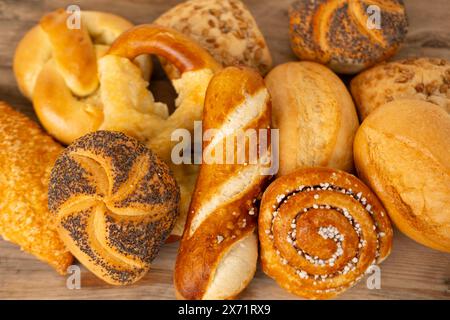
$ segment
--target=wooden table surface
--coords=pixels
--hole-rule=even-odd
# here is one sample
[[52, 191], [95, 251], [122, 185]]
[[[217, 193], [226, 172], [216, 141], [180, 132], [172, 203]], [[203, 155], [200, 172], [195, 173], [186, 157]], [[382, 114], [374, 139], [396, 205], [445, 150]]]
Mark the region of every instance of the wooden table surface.
[[[82, 267], [80, 290], [69, 290], [66, 286], [66, 278], [58, 275], [49, 267], [32, 256], [20, 251], [18, 247], [0, 239], [0, 299], [173, 299], [172, 272], [178, 244], [165, 245], [155, 261], [152, 269], [142, 280], [133, 285], [125, 287], [110, 286], [98, 279]], [[137, 24], [150, 22], [179, 1], [171, 0], [87, 0], [80, 1], [32, 0], [0, 0], [0, 98], [36, 120], [31, 104], [19, 93], [12, 73], [12, 62], [15, 46], [26, 31], [35, 24], [44, 13], [60, 7], [66, 7], [70, 4], [77, 4], [84, 10], [96, 10], [107, 11], [121, 15]], [[381, 289], [368, 290], [365, 279], [353, 288], [341, 295], [339, 299], [450, 299], [450, 255], [429, 249], [414, 242], [396, 230], [392, 255], [381, 265]], [[410, 27], [406, 43], [396, 57], [423, 55], [450, 59], [450, 24], [449, 20], [450, 0], [404, 0], [409, 17]], [[287, 9], [291, 0], [249, 0], [244, 1], [252, 12], [267, 40], [276, 64], [295, 59], [289, 47]], [[245, 299], [295, 299], [296, 297], [284, 291], [271, 279], [258, 270], [254, 279], [241, 297]], [[159, 78], [162, 73], [157, 73], [151, 87], [166, 93], [154, 92], [155, 96], [167, 101], [167, 82]]]

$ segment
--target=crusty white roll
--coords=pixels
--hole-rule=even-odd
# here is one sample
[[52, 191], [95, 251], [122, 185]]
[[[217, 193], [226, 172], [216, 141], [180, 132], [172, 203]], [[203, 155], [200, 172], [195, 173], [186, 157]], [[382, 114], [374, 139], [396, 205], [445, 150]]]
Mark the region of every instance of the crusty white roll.
[[[262, 142], [258, 129], [266, 129], [270, 127], [270, 98], [261, 76], [255, 71], [246, 68], [228, 67], [214, 76], [207, 90], [203, 120], [203, 129], [205, 133], [210, 129], [218, 129], [203, 144], [203, 162], [201, 166], [176, 262], [174, 280], [177, 297], [183, 299], [230, 299], [236, 297], [248, 284], [255, 274], [258, 251], [256, 231], [257, 210], [255, 202], [260, 193], [267, 178], [266, 171], [266, 160], [270, 158], [270, 147], [264, 153], [258, 152], [257, 159], [250, 157], [250, 147], [260, 148]], [[250, 136], [245, 137], [245, 144], [237, 144], [238, 132], [250, 130], [256, 131], [256, 140], [251, 141]], [[209, 154], [219, 154], [217, 150], [224, 150], [221, 160], [210, 163], [206, 162]], [[239, 147], [245, 151], [244, 163], [237, 160]], [[234, 160], [225, 162], [225, 155], [234, 155]], [[226, 144], [232, 138], [237, 138], [231, 146]]]
[[450, 253], [450, 115], [441, 108], [433, 104], [419, 100], [410, 100], [404, 99], [393, 101], [374, 110], [365, 120], [356, 134], [354, 145], [354, 154], [356, 167], [361, 178], [371, 186], [383, 203], [390, 217], [400, 230], [421, 244]]
[[306, 166], [322, 166], [351, 171], [353, 167], [352, 150], [353, 138], [359, 124], [355, 108], [351, 97], [342, 81], [329, 69], [319, 64], [311, 62], [290, 62], [275, 67], [268, 75], [265, 80], [272, 99], [272, 117], [273, 127], [279, 129], [280, 141], [279, 148], [280, 160], [279, 175], [284, 175]]

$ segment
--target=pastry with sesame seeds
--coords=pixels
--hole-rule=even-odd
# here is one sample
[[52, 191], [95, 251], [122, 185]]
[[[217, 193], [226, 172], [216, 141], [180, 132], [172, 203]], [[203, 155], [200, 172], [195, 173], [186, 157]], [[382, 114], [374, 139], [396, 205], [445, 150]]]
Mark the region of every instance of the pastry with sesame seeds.
[[145, 275], [154, 259], [173, 228], [179, 213], [179, 205], [180, 195], [179, 188], [167, 165], [140, 142], [122, 133], [110, 131], [99, 131], [85, 135], [73, 142], [58, 158], [52, 170], [48, 194], [48, 205], [51, 212], [55, 215], [58, 231], [63, 241], [78, 260], [98, 277], [111, 284], [122, 285], [134, 283]]
[[388, 217], [384, 214], [385, 210], [379, 199], [366, 185], [353, 175], [336, 169], [318, 168], [304, 168], [277, 179], [264, 192], [260, 208], [259, 223], [259, 234], [262, 270], [276, 281], [279, 285], [292, 293], [308, 299], [326, 299], [331, 298], [346, 290], [358, 282], [372, 265], [381, 263], [391, 253], [393, 231]]
[[63, 148], [48, 135], [34, 122], [12, 108], [4, 102], [0, 102], [0, 234], [3, 238], [20, 246], [22, 250], [32, 254], [50, 265], [60, 274], [66, 274], [68, 268], [72, 263], [73, 257], [58, 235], [54, 217], [49, 211], [47, 205], [47, 191], [51, 169], [58, 156]]

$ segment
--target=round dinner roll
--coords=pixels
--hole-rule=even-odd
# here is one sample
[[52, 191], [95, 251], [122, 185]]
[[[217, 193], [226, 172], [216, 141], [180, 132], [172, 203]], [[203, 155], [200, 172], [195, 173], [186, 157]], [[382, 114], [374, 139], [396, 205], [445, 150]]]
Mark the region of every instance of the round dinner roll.
[[433, 104], [418, 100], [396, 100], [379, 107], [368, 116], [357, 132], [354, 143], [354, 157], [357, 170], [361, 179], [365, 181], [375, 192], [381, 200], [391, 218], [400, 230], [419, 243], [435, 249], [450, 252], [450, 115], [441, 108]]
[[110, 131], [97, 131], [79, 138], [64, 151], [56, 161], [51, 173], [48, 198], [49, 209], [54, 214], [59, 234], [66, 246], [82, 264], [100, 278], [108, 283], [117, 285], [130, 284], [140, 279], [149, 269], [151, 263], [173, 228], [179, 212], [179, 188], [167, 165], [140, 142], [122, 133]]
[[344, 0], [340, 1], [328, 0], [296, 0], [289, 9], [291, 46], [295, 54], [302, 60], [309, 60], [319, 62], [328, 66], [336, 72], [347, 74], [354, 74], [370, 66], [387, 59], [395, 54], [406, 36], [408, 23], [404, 6], [402, 0], [385, 0], [381, 1], [361, 0]]
[[312, 62], [290, 62], [275, 67], [264, 80], [272, 98], [272, 124], [274, 128], [279, 129], [279, 168], [278, 175], [285, 175], [303, 167], [329, 167], [349, 171], [353, 170], [353, 158], [352, 151], [353, 139], [359, 124], [355, 108], [351, 97], [345, 86], [336, 74], [323, 65]]
[[357, 107], [360, 118], [363, 119], [369, 115], [375, 109], [384, 104], [393, 100], [402, 99], [417, 99], [430, 102], [439, 106], [450, 113], [450, 62], [444, 59], [422, 57], [420, 58], [412, 58], [380, 64], [370, 69], [363, 72], [351, 80], [351, 91]]

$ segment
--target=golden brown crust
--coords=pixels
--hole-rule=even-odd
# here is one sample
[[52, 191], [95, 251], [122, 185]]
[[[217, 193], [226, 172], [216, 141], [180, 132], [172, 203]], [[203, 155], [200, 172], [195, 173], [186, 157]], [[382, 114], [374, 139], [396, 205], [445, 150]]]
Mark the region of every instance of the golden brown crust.
[[65, 274], [74, 259], [60, 239], [56, 229], [54, 218], [48, 210], [47, 205], [47, 190], [51, 167], [63, 148], [55, 142], [32, 121], [25, 116], [17, 112], [5, 103], [0, 102], [0, 233], [4, 239], [17, 244], [23, 249], [55, 268], [58, 273]]
[[[195, 40], [203, 47], [219, 62], [224, 66], [239, 65], [243, 65], [257, 69], [262, 74], [267, 73], [271, 66], [272, 60], [270, 53], [263, 36], [250, 12], [242, 2], [237, 0], [190, 0], [179, 4], [163, 14], [154, 23], [164, 26], [173, 28], [179, 31]], [[166, 68], [171, 78], [175, 77], [170, 68]]]
[[423, 57], [421, 58], [411, 58], [387, 63], [383, 63], [363, 72], [354, 78], [351, 82], [351, 91], [356, 103], [361, 120], [366, 118], [371, 112], [380, 106], [391, 101], [399, 99], [415, 99], [427, 101], [440, 106], [449, 113], [450, 111], [450, 62], [444, 59]]
[[259, 236], [263, 271], [278, 282], [280, 286], [297, 295], [311, 299], [327, 299], [339, 294], [357, 282], [372, 264], [381, 262], [388, 256], [391, 250], [393, 231], [382, 204], [371, 190], [355, 177], [342, 171], [325, 168], [304, 168], [274, 181], [265, 191], [262, 199], [259, 218]]
[[[247, 160], [243, 163], [208, 163], [206, 157], [215, 146], [224, 146], [224, 138], [216, 131], [209, 141], [203, 141], [203, 161], [197, 181], [175, 267], [174, 282], [178, 297], [185, 299], [230, 299], [238, 295], [247, 285], [252, 278], [256, 268], [257, 249], [256, 228], [256, 209], [254, 201], [262, 190], [262, 185], [268, 176], [263, 175], [262, 157], [266, 157], [270, 154], [258, 156], [258, 163], [252, 163]], [[261, 77], [256, 72], [246, 68], [228, 67], [216, 74], [211, 81], [207, 92], [203, 122], [203, 130], [216, 129], [228, 136], [235, 136], [239, 130], [256, 129], [267, 129], [270, 124], [270, 99]], [[246, 157], [248, 157], [249, 148], [247, 144]], [[237, 151], [233, 148], [233, 155]], [[257, 140], [258, 146], [261, 140]]]
[[[356, 73], [376, 63], [384, 60], [395, 54], [405, 37], [408, 24], [402, 0], [378, 0], [374, 1], [360, 0], [319, 0], [315, 1], [303, 0], [298, 0], [289, 9], [291, 45], [294, 51], [300, 59], [316, 61], [327, 65], [338, 73]], [[374, 5], [381, 9], [379, 16], [381, 28], [369, 28], [368, 22], [373, 14], [369, 8]]]
[[121, 133], [108, 131], [98, 131], [78, 139], [63, 152], [56, 162], [52, 172], [49, 189], [49, 209], [57, 215], [59, 233], [68, 247], [80, 262], [102, 279], [111, 284], [128, 284], [139, 280], [148, 270], [159, 249], [170, 233], [178, 215], [179, 189], [167, 166], [141, 143]]
[[301, 167], [316, 166], [331, 167], [347, 171], [351, 171], [353, 167], [353, 139], [358, 126], [358, 119], [352, 99], [344, 84], [331, 70], [319, 64], [311, 62], [290, 62], [275, 67], [266, 77], [265, 82], [272, 97], [273, 109], [273, 127], [279, 129], [280, 141], [279, 145], [280, 159], [279, 175], [287, 174]]
[[450, 186], [448, 182], [450, 178], [450, 115], [441, 108], [433, 104], [418, 100], [399, 99], [379, 107], [368, 116], [358, 131], [355, 138], [354, 151], [355, 163], [360, 177], [370, 185], [380, 198], [393, 221], [402, 232], [423, 245], [450, 253]]

